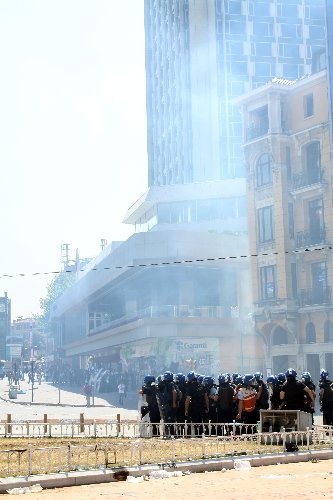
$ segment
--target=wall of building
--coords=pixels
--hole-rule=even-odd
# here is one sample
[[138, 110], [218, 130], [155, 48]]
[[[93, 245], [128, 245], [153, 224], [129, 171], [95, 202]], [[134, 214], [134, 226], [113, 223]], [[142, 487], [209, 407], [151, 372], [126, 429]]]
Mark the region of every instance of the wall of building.
[[[262, 334], [267, 347], [266, 364], [274, 369], [287, 369], [289, 364], [294, 364], [299, 370], [310, 369], [318, 376], [320, 363], [328, 363], [333, 350], [333, 330], [330, 322], [333, 317], [332, 297], [333, 273], [332, 257], [329, 248], [333, 238], [332, 173], [330, 163], [330, 146], [328, 120], [327, 80], [325, 71], [294, 83], [283, 82], [269, 85], [244, 97], [243, 102], [244, 121], [249, 120], [249, 114], [266, 103], [268, 107], [269, 128], [262, 135], [245, 142], [245, 153], [248, 170], [248, 196], [250, 249], [259, 256], [251, 261], [251, 273], [253, 288], [255, 322], [258, 333]], [[267, 155], [269, 167], [265, 171], [265, 182], [261, 182], [263, 169], [258, 162], [263, 155]], [[310, 95], [314, 96], [310, 116], [305, 116], [305, 98]], [[262, 223], [263, 213], [270, 214], [271, 218]], [[266, 241], [261, 241], [264, 230], [269, 236]], [[315, 208], [310, 212], [311, 203], [316, 203]], [[311, 145], [316, 145], [312, 150], [306, 149]], [[274, 276], [270, 266], [274, 266]]]

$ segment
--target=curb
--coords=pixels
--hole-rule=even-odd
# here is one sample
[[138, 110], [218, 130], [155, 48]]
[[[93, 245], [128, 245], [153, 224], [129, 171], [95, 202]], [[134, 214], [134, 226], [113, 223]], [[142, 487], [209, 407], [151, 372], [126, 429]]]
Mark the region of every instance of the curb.
[[197, 461], [161, 464], [154, 464], [135, 467], [127, 467], [111, 469], [104, 469], [40, 475], [0, 478], [0, 495], [10, 489], [28, 487], [38, 484], [44, 489], [95, 484], [119, 481], [117, 474], [123, 473], [122, 475], [123, 479], [129, 475], [137, 477], [147, 475], [152, 471], [176, 469], [183, 472], [188, 471], [196, 473], [234, 469], [235, 461], [243, 460], [249, 462], [252, 467], [302, 462], [306, 462], [312, 460], [326, 460], [333, 459], [333, 449], [327, 449], [325, 450], [288, 453], [284, 453], [275, 455], [271, 454], [266, 456], [256, 455], [250, 457], [244, 458], [237, 457], [224, 459], [210, 459]]

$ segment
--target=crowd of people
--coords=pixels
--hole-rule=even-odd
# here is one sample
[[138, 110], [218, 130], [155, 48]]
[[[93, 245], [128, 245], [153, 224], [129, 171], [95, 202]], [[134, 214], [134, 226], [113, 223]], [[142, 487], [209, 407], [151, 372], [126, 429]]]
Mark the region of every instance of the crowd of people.
[[[141, 418], [148, 418], [152, 424], [158, 424], [162, 419], [164, 423], [171, 424], [176, 423], [181, 424], [185, 422], [198, 424], [209, 423], [229, 424], [236, 422], [247, 424], [256, 424], [260, 419], [260, 410], [280, 410], [280, 409], [305, 411], [313, 415], [315, 410], [316, 387], [309, 372], [303, 372], [298, 380], [296, 371], [290, 367], [286, 372], [269, 376], [265, 382], [261, 372], [243, 375], [226, 373], [219, 375], [217, 381], [211, 376], [200, 375], [192, 371], [185, 376], [182, 372], [174, 375], [170, 370], [156, 377], [149, 374], [145, 376], [140, 392], [144, 401], [141, 408]], [[319, 397], [324, 424], [333, 426], [333, 384], [326, 370], [321, 370], [319, 384]], [[158, 434], [157, 425], [153, 432]]]

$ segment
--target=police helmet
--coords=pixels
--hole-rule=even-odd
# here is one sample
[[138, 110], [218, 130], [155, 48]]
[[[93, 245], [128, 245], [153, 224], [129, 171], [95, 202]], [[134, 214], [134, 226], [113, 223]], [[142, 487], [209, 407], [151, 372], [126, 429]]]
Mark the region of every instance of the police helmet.
[[263, 374], [260, 372], [255, 372], [254, 375], [254, 377], [256, 381], [256, 382], [260, 383], [259, 382], [263, 381]]
[[187, 381], [190, 382], [191, 382], [197, 379], [197, 374], [193, 371], [192, 371], [188, 373], [187, 376]]
[[186, 378], [184, 374], [182, 373], [178, 373], [175, 378], [176, 378], [176, 382], [179, 383], [184, 383], [186, 380]]
[[249, 386], [253, 384], [254, 381], [255, 383], [255, 379], [253, 375], [251, 374], [245, 374], [243, 378], [243, 382], [245, 386]]
[[327, 370], [323, 369], [322, 369], [320, 373], [320, 381], [325, 381], [329, 379], [329, 372]]
[[163, 376], [163, 380], [167, 382], [172, 382], [174, 377], [173, 373], [169, 371], [166, 371]]
[[311, 382], [311, 374], [308, 372], [303, 372], [301, 376], [301, 379], [303, 383], [307, 383]]
[[239, 373], [238, 376], [235, 378], [234, 383], [238, 385], [241, 384], [242, 384], [243, 380], [242, 376]]
[[280, 383], [284, 383], [286, 380], [286, 376], [285, 374], [281, 372], [281, 373], [278, 374], [277, 377], [276, 376], [278, 382]]
[[156, 379], [157, 383], [160, 383], [163, 379], [162, 375], [159, 375]]
[[229, 383], [230, 381], [231, 383], [231, 374], [228, 372], [227, 372], [223, 375], [225, 375]]
[[218, 378], [219, 384], [220, 385], [227, 384], [228, 382], [228, 378], [227, 380], [226, 374], [221, 374], [221, 376], [220, 374]]
[[201, 374], [198, 374], [197, 377], [198, 383], [201, 384], [202, 384], [205, 376]]
[[267, 384], [271, 384], [274, 387], [276, 385], [277, 381], [277, 377], [274, 375], [270, 375], [267, 379]]
[[292, 378], [296, 379], [297, 373], [295, 369], [291, 368], [289, 368], [285, 373], [286, 378]]
[[236, 383], [236, 379], [237, 379], [242, 376], [238, 373], [233, 373], [232, 375], [232, 379], [233, 383]]
[[144, 378], [144, 384], [147, 385], [155, 382], [155, 377], [149, 374], [147, 374]]
[[212, 387], [215, 383], [215, 379], [211, 376], [205, 376], [203, 382], [204, 385], [208, 387]]

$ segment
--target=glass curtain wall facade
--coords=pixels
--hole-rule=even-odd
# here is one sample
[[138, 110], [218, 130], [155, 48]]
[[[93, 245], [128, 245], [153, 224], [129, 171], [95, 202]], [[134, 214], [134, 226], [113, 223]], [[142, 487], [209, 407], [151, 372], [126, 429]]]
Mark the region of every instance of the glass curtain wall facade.
[[326, 16], [327, 36], [328, 72], [329, 93], [330, 107], [330, 112], [331, 134], [331, 141], [333, 141], [333, 0], [326, 0]]
[[233, 98], [266, 83], [276, 76], [292, 79], [297, 79], [310, 72], [313, 55], [325, 47], [325, 0], [203, 0], [199, 3], [188, 0], [145, 0], [148, 140], [149, 185], [165, 185], [212, 180], [244, 177], [242, 150], [242, 132], [240, 111], [230, 103]]

